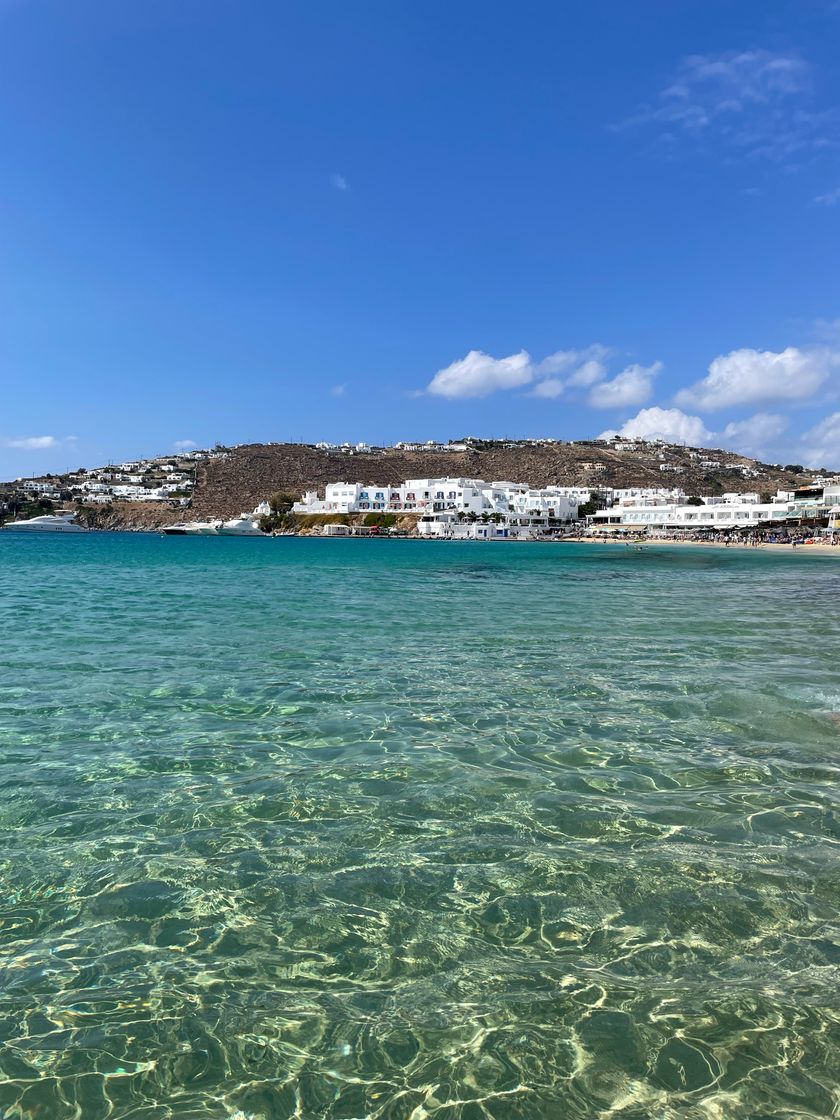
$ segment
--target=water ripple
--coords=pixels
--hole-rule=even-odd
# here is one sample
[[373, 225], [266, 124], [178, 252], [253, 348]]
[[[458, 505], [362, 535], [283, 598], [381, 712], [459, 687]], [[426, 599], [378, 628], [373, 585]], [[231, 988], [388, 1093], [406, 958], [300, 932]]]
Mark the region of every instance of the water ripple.
[[835, 561], [711, 551], [362, 541], [169, 539], [107, 534], [67, 540], [1, 538], [3, 637], [0, 647], [0, 1114], [19, 1120], [287, 1120], [527, 1120], [605, 1116], [620, 1120], [824, 1118], [840, 1109], [840, 1001], [837, 622]]

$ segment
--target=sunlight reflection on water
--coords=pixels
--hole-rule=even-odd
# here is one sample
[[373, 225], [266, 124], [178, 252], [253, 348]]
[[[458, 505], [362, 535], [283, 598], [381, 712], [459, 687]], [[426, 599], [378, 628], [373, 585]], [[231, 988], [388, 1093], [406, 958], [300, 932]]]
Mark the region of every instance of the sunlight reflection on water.
[[251, 541], [107, 535], [62, 540], [0, 539], [4, 628], [0, 652], [0, 819], [4, 892], [0, 904], [0, 1114], [32, 1120], [299, 1117], [463, 1120], [574, 1117], [825, 1117], [838, 1107], [838, 768], [837, 569], [833, 559], [594, 547], [295, 540]]

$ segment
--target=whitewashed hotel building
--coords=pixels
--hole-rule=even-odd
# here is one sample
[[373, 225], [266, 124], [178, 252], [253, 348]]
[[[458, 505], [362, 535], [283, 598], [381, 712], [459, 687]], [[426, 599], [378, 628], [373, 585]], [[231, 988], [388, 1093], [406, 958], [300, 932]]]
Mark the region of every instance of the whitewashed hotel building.
[[828, 516], [833, 507], [840, 505], [840, 479], [794, 491], [778, 491], [772, 502], [761, 502], [760, 495], [753, 493], [732, 493], [704, 498], [704, 505], [695, 505], [671, 503], [658, 505], [643, 504], [619, 505], [598, 512], [591, 518], [591, 530], [719, 530], [753, 528], [803, 519], [816, 519]]
[[390, 486], [343, 482], [327, 484], [323, 500], [316, 491], [308, 491], [293, 507], [293, 512], [301, 514], [343, 514], [377, 512], [433, 514], [447, 512], [462, 514], [514, 516], [518, 518], [548, 518], [554, 521], [570, 521], [576, 518], [580, 502], [588, 500], [588, 490], [581, 496], [576, 488], [547, 487], [540, 489], [506, 481], [488, 482], [479, 479], [453, 478], [410, 479], [397, 486]]

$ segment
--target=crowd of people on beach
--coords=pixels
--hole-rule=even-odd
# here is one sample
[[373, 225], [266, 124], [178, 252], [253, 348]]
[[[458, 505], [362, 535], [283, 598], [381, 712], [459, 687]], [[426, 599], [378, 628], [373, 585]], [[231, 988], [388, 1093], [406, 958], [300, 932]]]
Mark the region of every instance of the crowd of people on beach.
[[808, 527], [781, 531], [745, 530], [722, 531], [710, 530], [670, 530], [653, 533], [646, 531], [623, 533], [619, 536], [612, 534], [584, 539], [618, 540], [635, 543], [647, 541], [701, 543], [729, 546], [734, 545], [756, 548], [765, 545], [783, 545], [797, 547], [817, 544], [840, 547], [840, 533], [835, 533], [820, 535], [812, 529]]

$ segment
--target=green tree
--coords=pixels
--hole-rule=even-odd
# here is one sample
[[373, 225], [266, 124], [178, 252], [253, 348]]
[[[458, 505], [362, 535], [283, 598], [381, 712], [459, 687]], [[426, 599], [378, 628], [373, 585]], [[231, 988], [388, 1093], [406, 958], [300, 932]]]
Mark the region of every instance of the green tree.
[[687, 499], [687, 505], [694, 506], [701, 506], [705, 504], [703, 498], [699, 496], [692, 496]]
[[590, 516], [602, 508], [603, 508], [603, 503], [599, 496], [597, 491], [591, 489], [589, 500], [578, 507], [578, 517], [583, 517]]
[[296, 500], [294, 495], [288, 492], [278, 491], [271, 495], [268, 500], [272, 513], [282, 515], [288, 514], [291, 510]]
[[258, 522], [259, 528], [265, 533], [294, 528], [297, 523], [295, 516], [291, 511], [296, 499], [294, 495], [288, 492], [278, 491], [271, 495], [268, 500], [271, 513], [260, 518]]

